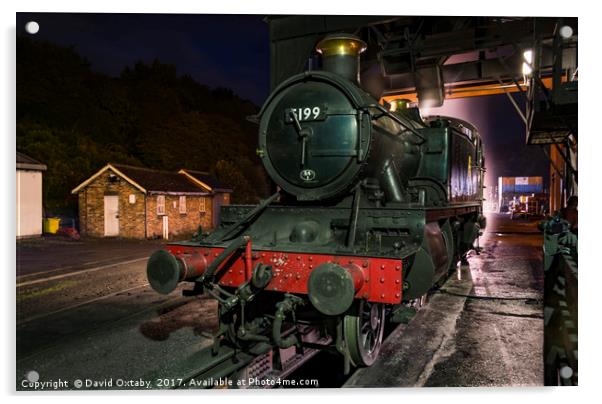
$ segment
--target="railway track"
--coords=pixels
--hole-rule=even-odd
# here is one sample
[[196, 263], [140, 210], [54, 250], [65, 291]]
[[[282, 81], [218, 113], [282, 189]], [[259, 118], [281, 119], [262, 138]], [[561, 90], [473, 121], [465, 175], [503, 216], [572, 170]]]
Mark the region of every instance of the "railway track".
[[[216, 356], [211, 353], [210, 332], [208, 331], [194, 338], [204, 341], [198, 349], [194, 349], [191, 354], [178, 360], [178, 364], [167, 369], [163, 365], [142, 374], [142, 379], [154, 381], [153, 388], [256, 388], [341, 387], [358, 376], [353, 368], [351, 373], [345, 375], [342, 357], [325, 350], [310, 348], [299, 350], [294, 347], [274, 353], [271, 346], [258, 344], [250, 353], [235, 352], [222, 346]], [[170, 298], [158, 303], [146, 305], [138, 310], [130, 311], [128, 315], [113, 319], [70, 335], [67, 341], [61, 339], [19, 359], [18, 364], [34, 363], [41, 358], [56, 356], [56, 350], [72, 341], [104, 339], [104, 335], [112, 329], [121, 329], [132, 323], [134, 332], [140, 332], [142, 323], [147, 322], [150, 317], [160, 319], [173, 313], [178, 318], [187, 316], [189, 312], [200, 310], [189, 298], [182, 297], [180, 293], [176, 293]], [[125, 289], [97, 299], [92, 299], [22, 323], [21, 327], [44, 320], [51, 321], [58, 316], [76, 318], [80, 316], [77, 311], [115, 299], [118, 295], [125, 299]], [[300, 327], [305, 340], [315, 344], [327, 345], [330, 341], [322, 338], [314, 329]], [[389, 324], [386, 329], [383, 346], [387, 345], [391, 337], [397, 338], [403, 331], [399, 329], [408, 325]], [[280, 366], [273, 367], [275, 355], [279, 357]], [[146, 285], [140, 285], [133, 288], [134, 291]], [[166, 345], [161, 351], [170, 351]], [[422, 308], [428, 307], [428, 303], [424, 302]], [[149, 288], [148, 297], [153, 296]], [[361, 372], [371, 371], [362, 368]], [[189, 323], [198, 322], [198, 318]], [[158, 317], [154, 313], [160, 313]]]
[[[18, 288], [51, 281], [79, 275], [92, 273], [97, 271], [110, 269], [119, 266], [126, 265], [147, 260], [148, 256], [122, 261], [114, 262], [114, 260], [98, 260], [85, 263], [80, 266], [70, 266], [62, 267], [43, 272], [44, 273], [36, 273], [18, 276], [16, 286]], [[97, 265], [89, 268], [87, 266]], [[97, 264], [102, 264], [99, 267]]]
[[[351, 368], [351, 372], [345, 374], [343, 357], [329, 349], [308, 349], [300, 350], [293, 347], [275, 354], [270, 345], [262, 348], [259, 343], [254, 356], [231, 351], [225, 349], [216, 355], [212, 355], [209, 347], [195, 355], [182, 369], [183, 376], [177, 385], [162, 386], [168, 388], [284, 388], [315, 387], [327, 388], [354, 387], [357, 382], [368, 375], [373, 378], [377, 376], [381, 370], [378, 360], [372, 367], [362, 368]], [[415, 358], [416, 382], [420, 383], [428, 374], [434, 365], [442, 346], [453, 337], [455, 320], [461, 313], [465, 299], [460, 296], [469, 292], [473, 286], [468, 267], [459, 267], [457, 272], [448, 278], [444, 284], [446, 289], [456, 292], [458, 296], [442, 293], [436, 288], [415, 302], [416, 315], [406, 323], [387, 322], [384, 332], [380, 358], [387, 357], [394, 351], [400, 351], [401, 341], [407, 331], [416, 326], [433, 337], [434, 344]], [[442, 315], [446, 321], [432, 322], [433, 313], [438, 317]], [[314, 334], [314, 343], [325, 345], [331, 341], [317, 341], [318, 334]], [[281, 366], [273, 366], [275, 355], [280, 357]], [[425, 326], [434, 328], [430, 331], [424, 330]], [[431, 300], [435, 308], [431, 310]], [[232, 360], [236, 356], [238, 361]]]
[[[306, 386], [311, 387], [341, 387], [352, 374], [345, 375], [343, 363], [340, 356], [331, 354], [328, 350], [319, 350], [317, 345], [327, 345], [331, 339], [321, 338], [315, 329], [300, 327], [304, 340], [317, 346], [300, 350], [293, 347], [275, 353], [270, 347], [258, 345], [252, 354], [244, 354], [223, 348], [217, 355], [211, 354], [209, 344], [204, 342], [204, 348], [186, 358], [181, 358], [181, 363], [166, 373], [164, 367], [148, 373], [142, 378], [155, 381], [164, 380], [164, 374], [173, 374], [179, 382], [155, 387], [172, 388], [191, 388], [224, 387], [206, 382], [222, 378], [230, 379], [234, 383], [244, 381], [237, 388], [280, 388]], [[124, 324], [146, 322], [150, 316], [158, 318], [180, 306], [182, 314], [199, 308], [188, 306], [190, 298], [181, 297], [182, 286], [167, 299], [158, 297], [150, 288], [148, 282], [142, 281], [126, 288], [120, 288], [100, 296], [66, 304], [56, 309], [21, 318], [17, 325], [18, 335], [29, 332], [35, 334], [41, 327], [46, 329], [46, 324], [61, 323], [77, 323], [79, 329], [44, 338], [48, 343], [41, 346], [37, 337], [35, 349], [19, 356], [18, 364], [25, 364], [52, 354], [71, 341], [84, 340], [94, 340], [111, 328], [119, 328]], [[56, 274], [19, 283], [16, 289], [38, 288], [75, 278], [95, 276], [105, 270], [119, 269], [119, 263], [73, 272]], [[122, 315], [110, 316], [88, 325], [85, 320], [90, 317], [87, 313], [95, 310], [110, 311], [110, 306], [123, 306], [135, 298], [139, 300], [135, 308]], [[210, 331], [200, 334], [201, 340], [208, 341], [211, 335]], [[391, 325], [385, 331], [385, 338], [398, 327]], [[120, 264], [130, 266], [144, 260], [137, 259]], [[280, 366], [273, 366], [276, 355]]]
[[48, 312], [37, 315], [30, 316], [24, 319], [21, 319], [17, 325], [20, 326], [29, 323], [33, 321], [38, 320], [52, 316], [60, 313], [69, 311], [84, 306], [102, 301], [106, 299], [109, 299], [118, 295], [147, 287], [148, 287], [149, 283], [146, 283], [124, 289], [122, 289], [96, 298], [90, 299], [85, 301], [72, 304], [65, 307]]
[[[119, 326], [120, 323], [124, 323], [151, 313], [172, 310], [187, 303], [187, 299], [177, 296], [172, 298], [145, 308], [131, 312], [129, 315], [120, 317], [116, 319], [98, 324], [95, 327], [87, 328], [71, 333], [67, 336], [68, 340], [79, 338], [88, 338], [92, 337], [99, 331], [104, 331], [108, 328]], [[61, 338], [60, 340], [47, 344], [39, 346], [36, 350], [27, 355], [19, 357], [17, 362], [24, 362], [36, 356], [39, 356], [65, 344], [65, 339]], [[75, 309], [98, 301], [103, 299], [94, 300], [72, 307], [66, 308], [55, 313], [52, 313], [29, 320], [34, 321], [49, 317], [55, 314]], [[22, 323], [17, 325], [18, 328], [28, 323]], [[114, 294], [105, 298], [113, 297], [118, 294]]]
[[[521, 284], [528, 285], [533, 282], [531, 261], [524, 259], [518, 263], [509, 262], [510, 268], [504, 271], [492, 267], [495, 259], [502, 257], [507, 260], [515, 253], [505, 245], [489, 240], [487, 248], [456, 276], [450, 277], [437, 293], [433, 293], [409, 324], [391, 325], [386, 329], [380, 357], [372, 367], [355, 370], [346, 376], [342, 356], [313, 348], [278, 353], [283, 366], [273, 367], [274, 352], [260, 345], [249, 355], [223, 348], [216, 356], [211, 354], [211, 337], [217, 329], [217, 304], [204, 296], [193, 298], [180, 296], [183, 285], [167, 297], [157, 296], [143, 281], [113, 290], [105, 295], [87, 299], [45, 312], [34, 318], [23, 316], [17, 327], [18, 350], [17, 373], [24, 374], [31, 369], [71, 380], [75, 378], [134, 377], [166, 382], [162, 387], [154, 383], [153, 388], [205, 388], [209, 387], [250, 388], [400, 386], [440, 385], [437, 369], [445, 366], [455, 345], [464, 343], [456, 339], [456, 333], [468, 333], [468, 341], [492, 330], [487, 322], [473, 333], [474, 319], [495, 317], [497, 327], [485, 341], [491, 347], [481, 353], [484, 363], [503, 363], [502, 369], [516, 370], [514, 346], [504, 341], [512, 341], [515, 324], [536, 323], [540, 317], [536, 286], [519, 287], [505, 279], [521, 279]], [[244, 386], [215, 384], [220, 379], [247, 380]], [[500, 380], [510, 383], [521, 378], [499, 374]], [[66, 324], [77, 324], [78, 330], [57, 331]], [[44, 287], [44, 282], [21, 287], [26, 289]], [[104, 271], [92, 271], [81, 276], [100, 276]], [[66, 277], [47, 281], [53, 283], [72, 279]], [[28, 340], [33, 341], [24, 350], [20, 345]], [[327, 344], [314, 334], [314, 342]], [[495, 241], [501, 237], [490, 232]], [[214, 385], [204, 385], [212, 378]], [[477, 371], [473, 377], [478, 378], [482, 371]], [[93, 369], [85, 363], [95, 363]], [[143, 265], [135, 262], [129, 266]]]
[[[117, 262], [102, 261], [102, 265], [84, 269], [74, 268], [66, 272], [64, 267], [41, 274], [32, 274], [18, 278], [16, 287], [17, 305], [17, 362], [23, 362], [59, 346], [67, 341], [92, 335], [97, 331], [106, 329], [149, 313], [160, 313], [186, 303], [188, 300], [177, 293], [169, 297], [160, 297], [153, 293], [142, 271], [147, 258], [143, 257]], [[119, 278], [122, 282], [112, 282]]]
[[[299, 349], [294, 346], [286, 349], [274, 349], [271, 345], [259, 343], [246, 352], [232, 350], [231, 348], [220, 346], [219, 351], [213, 352], [209, 346], [182, 362], [177, 371], [178, 377], [162, 377], [160, 372], [154, 372], [146, 375], [143, 379], [162, 380], [169, 383], [154, 387], [178, 389], [203, 388], [228, 388], [247, 389], [318, 387], [326, 388], [341, 387], [350, 379], [357, 370], [352, 367], [350, 373], [345, 373], [343, 357], [326, 346], [332, 342], [330, 338], [322, 338], [315, 328], [298, 326], [297, 330], [309, 347]], [[389, 337], [408, 325], [388, 322], [384, 336], [385, 344]], [[421, 299], [420, 304], [425, 307], [427, 299]], [[294, 330], [290, 329], [283, 336], [288, 335]], [[324, 350], [318, 347], [324, 345]]]
[[[153, 387], [172, 389], [227, 388], [243, 389], [250, 388], [269, 388], [289, 386], [294, 387], [299, 386], [291, 375], [302, 368], [307, 362], [321, 353], [320, 349], [312, 348], [297, 349], [293, 347], [287, 349], [273, 350], [271, 345], [264, 343], [257, 343], [243, 353], [222, 345], [217, 351], [213, 352], [210, 346], [194, 354], [182, 362], [176, 370], [177, 377], [168, 377], [160, 370], [145, 375], [142, 379], [160, 381]], [[331, 341], [327, 338], [323, 338], [313, 329], [300, 327], [299, 331], [303, 336], [304, 340], [309, 341], [316, 345], [326, 345]], [[279, 366], [273, 366], [277, 357]], [[320, 387], [317, 383], [311, 387]]]
[[[17, 368], [30, 369], [30, 363], [41, 362], [62, 352], [70, 345], [82, 340], [97, 341], [109, 330], [122, 328], [129, 324], [149, 322], [149, 318], [159, 319], [181, 307], [182, 314], [199, 308], [189, 305], [191, 299], [182, 296], [183, 285], [167, 297], [159, 297], [151, 289], [145, 277], [131, 283], [126, 287], [115, 287], [98, 295], [77, 299], [62, 295], [63, 290], [57, 286], [73, 284], [74, 288], [85, 288], [88, 283], [97, 284], [99, 278], [107, 282], [113, 279], [113, 273], [144, 265], [146, 257], [119, 262], [102, 262], [98, 265], [86, 268], [59, 269], [42, 274], [32, 274], [17, 278], [17, 294], [25, 297], [39, 293], [39, 298], [32, 298], [37, 310], [25, 312], [21, 311], [17, 324], [18, 351]], [[298, 352], [294, 347], [279, 352], [282, 368], [272, 368], [273, 352], [261, 353], [259, 346], [257, 354], [245, 356], [237, 353], [236, 363], [230, 363], [224, 356], [221, 364], [202, 359], [196, 353], [184, 359], [175, 374], [187, 381], [194, 381], [192, 387], [202, 386], [205, 379], [219, 375], [219, 367], [224, 367], [223, 374], [237, 380], [257, 380], [256, 386], [241, 386], [254, 388], [287, 387], [278, 385], [279, 381], [286, 383], [296, 383], [299, 379], [295, 374], [300, 372], [312, 358], [328, 355], [315, 348], [308, 348]], [[321, 338], [313, 329], [302, 330], [306, 340], [316, 344], [328, 344], [331, 340]], [[116, 312], [112, 315], [112, 308], [131, 306], [127, 313]], [[207, 341], [212, 336], [210, 331], [199, 334], [200, 340]], [[148, 379], [159, 380], [165, 370], [161, 369], [156, 375], [147, 375]], [[318, 380], [320, 384], [331, 385], [330, 380]], [[206, 368], [199, 368], [199, 363], [211, 363]], [[60, 294], [56, 304], [51, 302], [56, 294]], [[46, 294], [42, 293], [54, 288], [58, 291]], [[237, 371], [231, 372], [227, 369], [228, 365]], [[246, 362], [246, 366], [240, 367], [241, 361]], [[165, 387], [187, 387], [174, 385]], [[71, 289], [64, 289], [68, 295]], [[46, 305], [38, 305], [43, 300]]]
[[144, 266], [147, 256], [118, 262], [105, 261], [100, 265], [83, 268], [72, 268], [68, 270], [60, 268], [43, 273], [32, 274], [18, 277], [16, 284], [17, 314], [17, 325], [21, 325], [53, 315], [104, 300], [120, 294], [130, 292], [147, 287], [148, 283], [144, 275]]

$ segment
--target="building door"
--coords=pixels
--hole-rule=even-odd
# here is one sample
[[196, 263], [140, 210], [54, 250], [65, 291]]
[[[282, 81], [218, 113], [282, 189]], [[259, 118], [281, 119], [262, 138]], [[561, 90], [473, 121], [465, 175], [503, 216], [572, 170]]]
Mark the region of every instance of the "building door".
[[105, 228], [104, 236], [119, 236], [119, 207], [118, 203], [119, 201], [117, 195], [104, 195], [104, 230]]
[[213, 208], [212, 214], [213, 228], [217, 228], [219, 224], [220, 214], [222, 202], [222, 196], [219, 194], [215, 194], [213, 201], [212, 210]]
[[163, 239], [168, 239], [169, 237], [169, 222], [168, 217], [169, 216], [165, 215], [163, 217], [162, 215], [163, 231], [162, 233]]

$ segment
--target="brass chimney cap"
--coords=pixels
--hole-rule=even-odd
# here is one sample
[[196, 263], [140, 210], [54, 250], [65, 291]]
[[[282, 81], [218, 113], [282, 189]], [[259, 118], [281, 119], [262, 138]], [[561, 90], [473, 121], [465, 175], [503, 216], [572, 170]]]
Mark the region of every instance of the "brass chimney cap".
[[336, 55], [345, 55], [358, 56], [367, 49], [367, 44], [357, 36], [349, 34], [341, 33], [337, 34], [328, 35], [317, 44], [316, 51], [326, 57]]

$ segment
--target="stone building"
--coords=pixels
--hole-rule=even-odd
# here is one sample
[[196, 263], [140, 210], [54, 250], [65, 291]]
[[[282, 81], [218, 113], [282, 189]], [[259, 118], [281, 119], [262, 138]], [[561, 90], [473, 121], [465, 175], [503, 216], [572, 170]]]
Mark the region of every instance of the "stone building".
[[138, 239], [159, 238], [171, 239], [175, 236], [188, 236], [197, 231], [199, 224], [204, 229], [210, 229], [216, 226], [220, 206], [229, 203], [232, 190], [205, 173], [182, 169], [178, 173], [110, 163], [72, 190], [72, 194], [78, 194], [80, 231], [83, 236], [94, 237], [118, 237]]

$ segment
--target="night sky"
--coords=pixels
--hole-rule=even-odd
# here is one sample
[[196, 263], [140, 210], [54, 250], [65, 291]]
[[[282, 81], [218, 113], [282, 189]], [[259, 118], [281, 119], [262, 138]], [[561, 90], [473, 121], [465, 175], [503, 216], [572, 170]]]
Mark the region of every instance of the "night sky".
[[40, 30], [33, 36], [64, 46], [74, 46], [75, 50], [90, 61], [93, 70], [117, 77], [126, 66], [132, 66], [137, 61], [151, 62], [155, 59], [175, 65], [179, 74], [189, 74], [198, 81], [211, 87], [227, 87], [233, 89], [240, 97], [249, 99], [259, 105], [265, 100], [269, 91], [269, 54], [268, 27], [261, 15], [123, 14], [17, 13], [17, 32], [25, 34], [24, 25], [29, 21], [39, 22]]
[[[115, 76], [119, 75], [125, 66], [131, 66], [138, 60], [149, 62], [155, 59], [176, 65], [179, 74], [189, 74], [198, 81], [211, 87], [228, 87], [240, 96], [261, 105], [269, 93], [269, 59], [268, 28], [261, 15], [189, 15], [167, 14], [87, 14], [17, 13], [17, 32], [24, 33], [24, 23], [35, 19], [40, 25], [40, 30], [35, 36], [63, 46], [74, 46], [77, 52], [89, 59], [93, 70]], [[478, 127], [483, 137], [488, 169], [486, 184], [491, 187], [496, 184], [498, 176], [522, 176], [541, 175], [547, 178], [549, 166], [543, 153], [538, 146], [525, 146], [525, 127], [511, 104], [504, 95], [490, 96], [457, 100], [447, 100], [442, 108], [421, 112], [453, 116], [469, 121]]]

